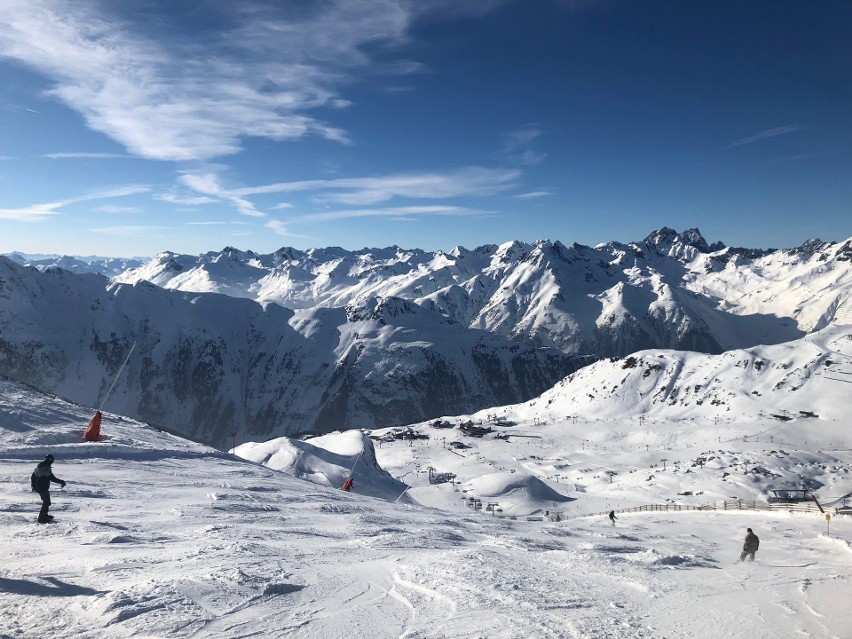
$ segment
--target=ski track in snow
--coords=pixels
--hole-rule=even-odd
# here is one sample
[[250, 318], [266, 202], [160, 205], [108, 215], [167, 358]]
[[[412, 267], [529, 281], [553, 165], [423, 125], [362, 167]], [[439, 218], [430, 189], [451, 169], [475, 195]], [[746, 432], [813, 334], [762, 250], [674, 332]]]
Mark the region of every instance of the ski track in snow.
[[[282, 637], [308, 639], [367, 637], [374, 639], [515, 639], [519, 637], [614, 639], [748, 636], [752, 639], [788, 637], [852, 637], [847, 608], [852, 594], [852, 551], [849, 544], [824, 537], [820, 517], [779, 512], [662, 512], [621, 514], [614, 528], [603, 516], [552, 522], [498, 517], [465, 509], [448, 511], [376, 499], [318, 486], [130, 422], [108, 422], [110, 440], [97, 444], [81, 442], [78, 432], [87, 420], [87, 411], [27, 392], [0, 380], [0, 397], [16, 405], [26, 429], [0, 429], [0, 534], [5, 556], [0, 572], [0, 637], [93, 639]], [[36, 525], [37, 498], [28, 488], [29, 473], [48, 447], [56, 456], [55, 474], [69, 482], [66, 490], [52, 490], [54, 525]], [[754, 563], [736, 563], [747, 524], [760, 533], [761, 547]], [[843, 539], [852, 539], [852, 520], [838, 516], [831, 529]]]

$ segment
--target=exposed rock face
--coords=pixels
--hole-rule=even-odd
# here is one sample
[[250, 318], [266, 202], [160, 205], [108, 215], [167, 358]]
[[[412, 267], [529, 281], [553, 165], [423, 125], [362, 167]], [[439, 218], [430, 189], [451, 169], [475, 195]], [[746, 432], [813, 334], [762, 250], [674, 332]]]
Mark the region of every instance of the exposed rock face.
[[696, 228], [679, 233], [666, 227], [635, 243], [608, 243], [593, 247], [542, 240], [531, 244], [515, 242], [432, 253], [395, 247], [349, 251], [335, 247], [302, 251], [285, 247], [267, 256], [230, 247], [196, 257], [164, 253], [110, 281], [95, 274], [73, 275], [54, 266], [28, 270], [0, 258], [0, 373], [89, 405], [97, 406], [134, 339], [140, 346], [107, 407], [213, 443], [223, 443], [234, 429], [260, 437], [404, 423], [529, 399], [592, 358], [625, 356], [643, 349], [659, 348], [713, 353], [789, 341], [836, 323], [852, 322], [852, 240], [839, 245], [812, 240], [795, 249], [762, 251], [708, 244]]
[[108, 280], [98, 275], [77, 276], [57, 269], [41, 273], [0, 258], [0, 373], [89, 406], [98, 406], [135, 340], [136, 350], [105, 408], [171, 429], [198, 440], [222, 446], [234, 430], [258, 438], [359, 427], [382, 427], [524, 400], [539, 394], [590, 360], [516, 343], [484, 331], [473, 331], [408, 301], [395, 298], [368, 299], [345, 308], [321, 308], [297, 311], [221, 295], [168, 291], [147, 283], [108, 286]]
[[301, 251], [287, 247], [266, 256], [230, 248], [196, 257], [162, 253], [141, 267], [128, 270], [116, 280], [131, 283], [147, 279], [163, 287], [191, 291], [214, 291], [276, 303], [289, 308], [341, 307], [371, 298], [401, 298], [439, 313], [466, 327], [486, 330], [518, 342], [559, 348], [567, 353], [619, 356], [644, 348], [695, 349], [712, 353], [764, 343], [789, 341], [832, 321], [831, 311], [852, 281], [848, 243], [842, 246], [814, 240], [786, 251], [726, 247], [720, 242], [709, 244], [696, 228], [680, 232], [663, 227], [639, 242], [624, 244], [613, 242], [592, 247], [543, 240], [530, 244], [516, 241], [469, 250], [459, 246], [448, 252], [428, 252], [395, 247], [349, 251], [336, 247]]

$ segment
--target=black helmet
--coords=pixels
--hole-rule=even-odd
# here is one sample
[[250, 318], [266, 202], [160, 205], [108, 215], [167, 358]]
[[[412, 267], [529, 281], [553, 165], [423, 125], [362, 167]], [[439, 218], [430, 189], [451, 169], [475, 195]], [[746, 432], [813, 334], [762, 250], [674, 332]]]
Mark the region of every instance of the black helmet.
[[52, 464], [54, 461], [54, 456], [51, 454], [47, 454], [43, 460], [49, 464]]
[[753, 532], [751, 528], [747, 528], [747, 532], [751, 533], [752, 532]]

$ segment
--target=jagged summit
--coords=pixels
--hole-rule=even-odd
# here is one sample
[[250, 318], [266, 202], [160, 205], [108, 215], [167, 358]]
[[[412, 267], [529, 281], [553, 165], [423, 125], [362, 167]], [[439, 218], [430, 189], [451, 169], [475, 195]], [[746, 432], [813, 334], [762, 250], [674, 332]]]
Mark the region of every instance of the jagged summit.
[[[209, 256], [159, 256], [142, 267], [124, 272], [116, 281], [149, 280], [166, 288], [227, 293], [294, 308], [339, 307], [370, 298], [400, 298], [424, 306], [459, 324], [496, 333], [513, 340], [543, 346], [553, 346], [571, 354], [622, 355], [646, 347], [695, 348], [711, 352], [789, 340], [831, 321], [837, 299], [848, 296], [849, 268], [843, 250], [816, 242], [805, 243], [808, 249], [782, 253], [782, 260], [772, 251], [727, 247], [720, 242], [709, 243], [695, 227], [681, 232], [664, 226], [637, 243], [610, 242], [593, 247], [544, 239], [531, 243], [514, 241], [468, 249], [458, 246], [449, 251], [406, 250], [396, 246], [349, 251], [339, 248], [297, 250], [283, 247], [273, 255], [243, 260], [229, 258], [229, 269]], [[823, 263], [810, 260], [816, 254]]]
[[668, 227], [664, 227], [651, 233], [642, 241], [642, 245], [646, 246], [661, 255], [667, 255], [672, 257], [685, 255], [684, 247], [691, 247], [700, 253], [710, 253], [724, 249], [725, 245], [718, 241], [710, 246], [697, 228], [688, 229], [680, 233]]

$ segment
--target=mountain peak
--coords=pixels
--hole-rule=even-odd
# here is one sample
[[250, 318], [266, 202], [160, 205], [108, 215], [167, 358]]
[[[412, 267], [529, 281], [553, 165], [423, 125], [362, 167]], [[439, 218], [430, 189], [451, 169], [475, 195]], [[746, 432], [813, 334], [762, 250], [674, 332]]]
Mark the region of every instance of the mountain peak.
[[681, 233], [669, 227], [662, 227], [661, 229], [654, 231], [643, 240], [643, 244], [654, 250], [661, 255], [668, 255], [672, 257], [678, 257], [684, 254], [685, 247], [690, 247], [701, 253], [708, 253], [723, 249], [725, 245], [719, 241], [710, 246], [697, 228], [690, 228]]
[[521, 260], [526, 257], [529, 247], [529, 246], [524, 243], [517, 240], [510, 241], [500, 245], [495, 253], [495, 258], [501, 262], [513, 262]]
[[815, 239], [811, 239], [804, 242], [798, 247], [789, 250], [790, 253], [795, 254], [812, 254], [823, 250], [832, 245], [832, 243], [824, 242], [816, 237]]

